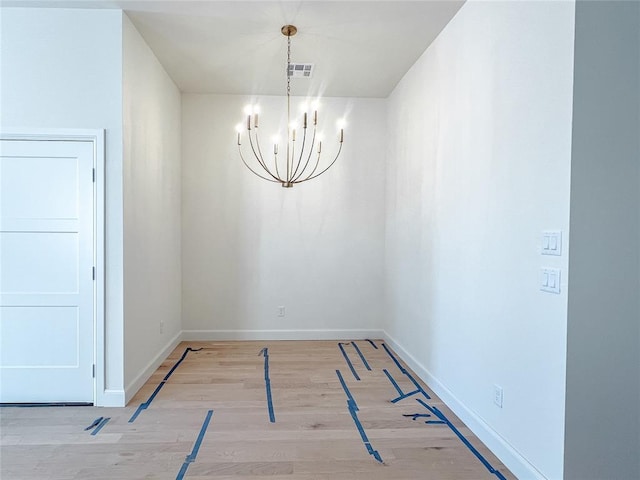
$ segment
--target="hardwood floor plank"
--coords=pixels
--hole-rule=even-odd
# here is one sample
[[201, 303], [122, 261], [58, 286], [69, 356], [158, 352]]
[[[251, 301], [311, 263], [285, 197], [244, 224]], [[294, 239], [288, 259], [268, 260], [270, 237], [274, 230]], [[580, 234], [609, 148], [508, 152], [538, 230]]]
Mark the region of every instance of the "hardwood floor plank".
[[[438, 417], [410, 416], [431, 414], [417, 399], [439, 409], [492, 466], [509, 480], [515, 478], [424, 384], [417, 382], [430, 399], [419, 392], [392, 403], [400, 394], [382, 370], [386, 369], [404, 394], [416, 391], [416, 386], [401, 368], [417, 378], [401, 361], [399, 368], [382, 347], [382, 341], [376, 340], [377, 350], [367, 341], [355, 341], [362, 357], [348, 339], [342, 347], [361, 381], [356, 381], [336, 341], [182, 342], [167, 358], [125, 408], [61, 407], [0, 409], [0, 479], [92, 479], [174, 479], [194, 446], [207, 410], [215, 410], [195, 458], [190, 462], [184, 479], [340, 480], [416, 479], [461, 480], [497, 479], [446, 424], [424, 424]], [[270, 385], [276, 422], [270, 423], [267, 405], [263, 348], [268, 348]], [[112, 418], [95, 437], [83, 429], [99, 417]], [[165, 384], [132, 424], [129, 417], [148, 399], [169, 373]], [[371, 455], [361, 433], [382, 458], [381, 464]], [[335, 371], [339, 370], [357, 410], [353, 406]], [[176, 367], [188, 347], [201, 351], [190, 351]]]

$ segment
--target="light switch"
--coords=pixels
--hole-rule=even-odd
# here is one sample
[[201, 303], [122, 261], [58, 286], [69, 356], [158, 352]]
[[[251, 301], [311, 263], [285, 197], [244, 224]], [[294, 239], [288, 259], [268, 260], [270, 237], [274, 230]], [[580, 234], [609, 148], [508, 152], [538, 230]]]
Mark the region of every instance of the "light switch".
[[559, 294], [560, 292], [560, 268], [542, 267], [540, 271], [540, 290], [547, 292]]
[[541, 246], [542, 244], [541, 253], [543, 255], [548, 255], [561, 256], [562, 252], [562, 231], [543, 231], [542, 235], [542, 239]]

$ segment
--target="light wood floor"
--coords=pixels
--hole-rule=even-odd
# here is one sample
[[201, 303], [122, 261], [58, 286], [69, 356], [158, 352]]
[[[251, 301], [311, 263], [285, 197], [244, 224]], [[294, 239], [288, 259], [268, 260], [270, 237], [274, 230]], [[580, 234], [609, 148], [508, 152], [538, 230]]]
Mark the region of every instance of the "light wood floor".
[[[393, 403], [399, 392], [382, 369], [386, 369], [405, 395], [417, 389], [382, 347], [382, 341], [374, 340], [377, 349], [367, 341], [354, 342], [372, 369], [367, 370], [354, 345], [349, 342], [342, 346], [361, 380], [357, 382], [336, 341], [182, 342], [125, 408], [63, 407], [22, 408], [6, 407], [0, 409], [0, 476], [1, 480], [37, 479], [176, 479], [186, 464], [185, 479], [268, 479], [273, 480], [308, 479], [407, 479], [464, 480], [515, 478], [425, 385], [419, 383], [431, 399], [419, 392]], [[140, 409], [188, 347], [203, 349], [188, 353], [147, 407]], [[267, 349], [274, 422], [270, 422], [265, 383], [265, 346]], [[424, 423], [442, 421], [435, 412], [441, 413], [477, 451], [489, 468], [476, 456], [447, 423]], [[111, 417], [97, 434], [83, 430], [98, 417]], [[208, 410], [214, 410], [194, 459], [192, 454]], [[355, 422], [359, 422], [373, 452], [377, 452], [382, 464], [369, 451]], [[353, 402], [348, 408], [349, 399], [335, 371], [339, 370]], [[407, 414], [431, 414], [413, 419]], [[139, 414], [131, 424], [130, 419], [139, 408]], [[418, 399], [433, 409], [429, 411]]]

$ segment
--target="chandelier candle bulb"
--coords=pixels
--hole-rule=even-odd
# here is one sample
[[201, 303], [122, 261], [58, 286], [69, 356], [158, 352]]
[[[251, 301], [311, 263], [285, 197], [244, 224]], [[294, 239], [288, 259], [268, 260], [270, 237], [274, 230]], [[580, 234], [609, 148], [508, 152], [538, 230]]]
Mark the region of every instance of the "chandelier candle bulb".
[[274, 155], [277, 155], [278, 153], [278, 145], [274, 143]]
[[340, 143], [343, 143], [343, 129], [341, 129], [340, 132]]
[[315, 110], [314, 113], [314, 126], [318, 125], [317, 124], [317, 110]]
[[317, 151], [319, 155], [321, 152], [322, 142], [320, 141], [318, 145], [318, 149]]
[[248, 115], [247, 118], [247, 130], [251, 130], [251, 115]]
[[238, 131], [237, 136], [237, 144], [240, 145], [241, 145], [240, 137], [240, 133]]
[[258, 128], [258, 113], [255, 113], [254, 118], [254, 128]]
[[292, 141], [294, 141], [295, 143], [296, 137], [296, 131], [294, 128], [292, 131]]
[[306, 129], [307, 127], [307, 114], [305, 111], [303, 118], [303, 128]]

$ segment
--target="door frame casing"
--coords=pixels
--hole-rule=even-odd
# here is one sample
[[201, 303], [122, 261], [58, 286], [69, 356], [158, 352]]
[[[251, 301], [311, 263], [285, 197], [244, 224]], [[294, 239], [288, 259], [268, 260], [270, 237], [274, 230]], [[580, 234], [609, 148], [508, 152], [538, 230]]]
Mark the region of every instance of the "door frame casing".
[[91, 142], [93, 146], [93, 167], [95, 171], [95, 181], [93, 187], [93, 260], [96, 271], [96, 277], [93, 286], [93, 359], [95, 367], [95, 377], [93, 381], [93, 403], [97, 406], [106, 406], [110, 403], [106, 394], [106, 386], [105, 327], [105, 129], [27, 128], [16, 129], [4, 128], [0, 130], [0, 140], [45, 141], [66, 141]]

